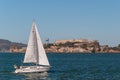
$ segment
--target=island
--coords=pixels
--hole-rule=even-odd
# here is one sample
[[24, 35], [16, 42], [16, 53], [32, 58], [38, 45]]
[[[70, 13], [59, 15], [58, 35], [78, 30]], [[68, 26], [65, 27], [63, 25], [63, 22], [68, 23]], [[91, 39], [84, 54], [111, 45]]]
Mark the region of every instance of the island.
[[71, 40], [56, 40], [55, 42], [50, 44], [51, 43], [48, 43], [44, 44], [44, 45], [46, 52], [50, 52], [61, 53], [120, 53], [120, 43], [118, 46], [114, 47], [110, 47], [107, 45], [100, 45], [98, 41], [98, 40], [89, 41], [86, 39], [75, 39]]

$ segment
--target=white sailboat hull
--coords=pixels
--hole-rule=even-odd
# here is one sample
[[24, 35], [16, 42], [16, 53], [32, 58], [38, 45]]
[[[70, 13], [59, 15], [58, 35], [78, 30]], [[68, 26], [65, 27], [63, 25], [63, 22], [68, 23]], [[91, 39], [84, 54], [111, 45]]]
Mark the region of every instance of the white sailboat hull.
[[46, 72], [50, 69], [49, 68], [48, 66], [20, 66], [20, 68], [15, 70], [15, 73], [35, 73]]

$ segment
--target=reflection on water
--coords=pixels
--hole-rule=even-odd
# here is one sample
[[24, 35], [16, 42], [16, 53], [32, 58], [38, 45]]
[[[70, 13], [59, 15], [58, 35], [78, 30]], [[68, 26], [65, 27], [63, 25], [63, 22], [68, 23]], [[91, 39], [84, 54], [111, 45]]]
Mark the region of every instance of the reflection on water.
[[[44, 73], [31, 73], [23, 74], [21, 75], [25, 76], [25, 80], [46, 80], [48, 76], [48, 73], [46, 72], [42, 72]], [[50, 79], [49, 78], [49, 80], [50, 80]]]

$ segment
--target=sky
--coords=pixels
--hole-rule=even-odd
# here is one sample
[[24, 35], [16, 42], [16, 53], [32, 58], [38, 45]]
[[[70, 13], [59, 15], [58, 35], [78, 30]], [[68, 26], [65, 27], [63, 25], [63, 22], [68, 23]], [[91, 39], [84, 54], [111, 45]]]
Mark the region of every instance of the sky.
[[46, 39], [49, 38], [50, 42], [54, 42], [55, 40], [70, 39], [80, 39], [97, 40], [99, 41], [101, 45], [117, 46], [120, 42], [120, 0], [0, 0], [0, 39], [6, 39], [15, 42], [27, 43], [29, 38], [30, 31], [32, 24], [33, 19], [35, 19], [35, 21], [39, 30], [42, 40], [44, 43]]

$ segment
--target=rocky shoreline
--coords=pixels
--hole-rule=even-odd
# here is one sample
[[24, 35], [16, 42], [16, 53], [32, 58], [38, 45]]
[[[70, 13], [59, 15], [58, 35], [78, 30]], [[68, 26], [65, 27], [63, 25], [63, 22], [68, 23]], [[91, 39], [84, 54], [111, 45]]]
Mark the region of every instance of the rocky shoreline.
[[100, 45], [98, 41], [97, 40], [89, 41], [85, 39], [82, 39], [78, 40], [61, 40], [55, 41], [55, 42], [50, 44], [50, 43], [44, 45], [46, 52], [57, 53], [120, 53], [120, 46], [119, 45], [116, 47], [110, 47], [107, 45]]

